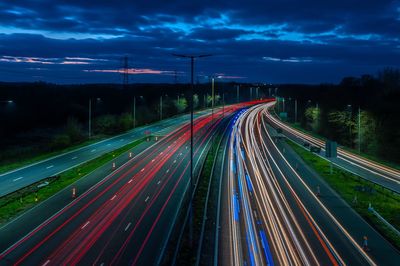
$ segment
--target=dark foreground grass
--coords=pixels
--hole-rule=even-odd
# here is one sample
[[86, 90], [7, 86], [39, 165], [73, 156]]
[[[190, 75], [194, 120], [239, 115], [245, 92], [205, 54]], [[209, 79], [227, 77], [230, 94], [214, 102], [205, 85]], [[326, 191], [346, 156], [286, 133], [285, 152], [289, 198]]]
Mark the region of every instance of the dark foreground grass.
[[[127, 151], [145, 141], [143, 139], [139, 139], [118, 149], [82, 164], [76, 167], [66, 171], [55, 177], [50, 177], [37, 183], [0, 198], [0, 225], [9, 221], [31, 208], [55, 194], [79, 179], [105, 164], [110, 162], [113, 158], [117, 157]], [[37, 185], [46, 182], [50, 183], [46, 186], [38, 189]]]
[[[370, 203], [375, 210], [397, 229], [400, 229], [400, 195], [392, 192], [384, 188], [369, 181], [363, 179], [351, 173], [334, 166], [332, 174], [330, 174], [330, 163], [323, 159], [308, 151], [289, 140], [286, 141], [302, 159], [310, 166], [315, 169], [318, 174], [323, 177], [326, 182], [358, 213], [368, 222], [379, 231], [379, 232], [400, 250], [400, 237], [383, 223], [374, 215], [367, 210]], [[354, 197], [357, 197], [357, 202], [354, 204]]]

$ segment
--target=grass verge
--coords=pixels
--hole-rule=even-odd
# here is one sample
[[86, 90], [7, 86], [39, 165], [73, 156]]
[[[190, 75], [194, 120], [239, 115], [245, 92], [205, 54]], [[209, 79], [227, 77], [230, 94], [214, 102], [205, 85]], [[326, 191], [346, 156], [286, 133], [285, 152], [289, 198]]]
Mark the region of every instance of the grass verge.
[[84, 141], [78, 144], [62, 149], [51, 152], [47, 152], [40, 154], [28, 154], [22, 158], [21, 157], [15, 158], [5, 161], [1, 162], [0, 170], [0, 174], [1, 174], [23, 167], [40, 161], [74, 150], [86, 146], [105, 139], [112, 136], [98, 135], [89, 140]]
[[[9, 221], [36, 205], [40, 202], [45, 200], [89, 173], [109, 162], [114, 158], [122, 154], [145, 141], [145, 139], [139, 139], [112, 152], [104, 154], [96, 158], [64, 172], [57, 176], [47, 178], [29, 186], [12, 193], [0, 198], [0, 225]], [[50, 184], [41, 188], [37, 188], [38, 184], [44, 183], [47, 182]]]
[[[398, 249], [400, 249], [400, 236], [395, 233], [368, 210], [369, 203], [371, 203], [373, 208], [391, 224], [397, 229], [400, 229], [400, 195], [394, 193], [382, 187], [359, 177], [351, 173], [334, 166], [332, 174], [330, 174], [330, 163], [287, 139], [287, 142], [300, 157], [304, 160], [306, 164], [312, 167], [347, 203], [369, 223], [375, 228]], [[357, 203], [353, 202], [356, 195]]]

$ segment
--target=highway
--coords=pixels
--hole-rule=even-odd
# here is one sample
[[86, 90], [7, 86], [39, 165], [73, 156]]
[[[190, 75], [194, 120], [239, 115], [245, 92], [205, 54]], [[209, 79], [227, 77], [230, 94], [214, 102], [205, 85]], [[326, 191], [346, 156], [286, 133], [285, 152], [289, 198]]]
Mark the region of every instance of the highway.
[[[0, 265], [89, 265], [127, 265], [151, 265], [159, 262], [168, 239], [168, 235], [175, 221], [170, 217], [175, 217], [180, 208], [189, 184], [189, 146], [190, 132], [187, 124], [177, 128], [159, 141], [149, 149], [138, 155], [99, 182], [22, 238], [2, 252], [0, 256]], [[196, 173], [200, 170], [200, 163], [205, 157], [206, 153], [210, 146], [211, 137], [222, 120], [222, 110], [216, 110], [213, 125], [211, 115], [202, 115], [195, 120], [194, 159], [194, 167]], [[230, 116], [244, 105], [225, 107], [224, 116]]]
[[[345, 150], [339, 146], [337, 151], [338, 155], [337, 158], [330, 159], [334, 164], [366, 179], [376, 183], [396, 192], [400, 194], [400, 171], [370, 160], [358, 155]], [[306, 142], [321, 148], [321, 157], [325, 159], [325, 142], [319, 139], [293, 128], [276, 118], [273, 114], [273, 105], [268, 107], [266, 114], [266, 118], [271, 125], [276, 128], [281, 128], [285, 136], [301, 145], [302, 145]]]
[[[66, 153], [61, 154], [39, 162], [2, 174], [0, 174], [0, 197], [37, 182], [47, 177], [56, 175], [64, 171], [72, 168], [85, 162], [117, 149], [145, 136], [146, 131], [152, 134], [165, 135], [188, 121], [190, 115], [183, 115], [177, 117], [166, 119], [153, 124], [137, 128], [120, 135], [94, 143]], [[196, 117], [211, 112], [209, 110], [196, 113]]]
[[[268, 110], [275, 103], [268, 103], [249, 108], [238, 116], [230, 136], [226, 167], [226, 180], [224, 186], [221, 219], [221, 237], [219, 241], [219, 264], [224, 265], [390, 265], [389, 261], [398, 261], [400, 254], [342, 200], [332, 194], [330, 200], [335, 204], [328, 204], [326, 200], [317, 196], [309, 178], [301, 175], [293, 168], [277, 146], [277, 140], [273, 139], [267, 129]], [[368, 234], [373, 240], [375, 252], [367, 253], [361, 247], [362, 234]]]

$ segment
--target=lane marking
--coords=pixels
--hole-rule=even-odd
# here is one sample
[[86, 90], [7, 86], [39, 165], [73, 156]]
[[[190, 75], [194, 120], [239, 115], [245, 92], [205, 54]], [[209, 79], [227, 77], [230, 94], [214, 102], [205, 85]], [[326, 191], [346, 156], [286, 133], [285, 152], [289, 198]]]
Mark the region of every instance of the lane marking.
[[90, 151], [92, 152], [92, 153], [96, 151], [96, 149], [94, 149]]
[[46, 169], [49, 169], [54, 167], [54, 165], [49, 165], [51, 166], [46, 167]]
[[46, 266], [50, 261], [51, 260], [47, 260], [42, 266]]
[[20, 177], [13, 179], [13, 182], [17, 181], [24, 178], [25, 177], [20, 176], [22, 177]]
[[140, 172], [142, 172], [146, 169], [144, 168], [140, 170], [142, 171]]
[[147, 196], [147, 199], [146, 197], [145, 201], [146, 203], [149, 199], [149, 196]]
[[124, 139], [119, 140], [122, 141], [124, 141]]
[[110, 142], [108, 145], [107, 143], [107, 146], [111, 146]]
[[180, 157], [183, 153], [182, 152], [179, 154]]
[[125, 231], [127, 231], [131, 225], [131, 222], [129, 222], [125, 228], [124, 232]]
[[154, 162], [156, 160], [154, 159], [150, 162]]
[[158, 186], [161, 182], [161, 181], [160, 179], [157, 184]]
[[115, 195], [110, 199], [113, 200], [116, 198], [116, 195]]
[[74, 160], [78, 158], [79, 157], [75, 156], [70, 159], [73, 160]]
[[134, 180], [132, 179], [131, 179], [127, 182], [130, 183]]
[[169, 169], [165, 172], [167, 173], [171, 170]]
[[173, 163], [176, 163], [176, 160], [174, 160]]
[[164, 152], [160, 152], [160, 155], [164, 154], [162, 153]]
[[82, 229], [84, 229], [90, 222], [91, 221], [87, 221], [81, 228]]

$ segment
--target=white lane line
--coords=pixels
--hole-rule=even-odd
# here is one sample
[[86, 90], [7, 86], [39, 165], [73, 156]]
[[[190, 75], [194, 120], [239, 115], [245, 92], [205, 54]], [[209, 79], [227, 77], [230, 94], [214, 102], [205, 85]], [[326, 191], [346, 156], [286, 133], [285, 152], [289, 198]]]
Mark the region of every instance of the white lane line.
[[167, 173], [171, 170], [169, 169], [165, 172]]
[[146, 203], [149, 199], [149, 196], [147, 196], [147, 199], [146, 197], [145, 201]]
[[150, 162], [154, 162], [156, 160], [154, 159]]
[[164, 154], [162, 153], [164, 152], [160, 152], [160, 155]]
[[108, 144], [107, 145], [107, 146], [111, 146], [111, 143], [110, 143]]
[[42, 266], [46, 266], [50, 261], [51, 260], [47, 260], [43, 265], [42, 263]]
[[92, 153], [96, 151], [96, 149], [94, 149], [90, 151], [92, 152]]
[[20, 176], [22, 177], [20, 177], [13, 179], [13, 182], [17, 181], [24, 178], [25, 177]]
[[75, 156], [70, 159], [73, 160], [74, 160], [78, 158], [79, 157]]
[[81, 228], [82, 229], [84, 229], [90, 222], [91, 221], [87, 221]]
[[179, 154], [180, 157], [183, 153], [182, 152]]
[[49, 169], [54, 167], [54, 165], [49, 165], [51, 166], [46, 167], [46, 169]]
[[161, 181], [160, 179], [157, 184], [158, 186], [161, 182]]
[[115, 195], [110, 199], [113, 200], [116, 198], [116, 195]]
[[125, 228], [125, 231], [127, 231], [131, 225], [131, 222], [129, 222]]
[[100, 266], [104, 266], [104, 262], [103, 261], [100, 265]]
[[146, 169], [144, 168], [140, 170], [142, 171], [140, 172], [142, 172]]
[[124, 141], [124, 139], [119, 140], [122, 141]]
[[169, 150], [170, 146], [170, 144], [168, 147]]
[[174, 160], [173, 163], [176, 163], [176, 160]]
[[134, 180], [132, 179], [131, 179], [127, 182], [130, 183]]

